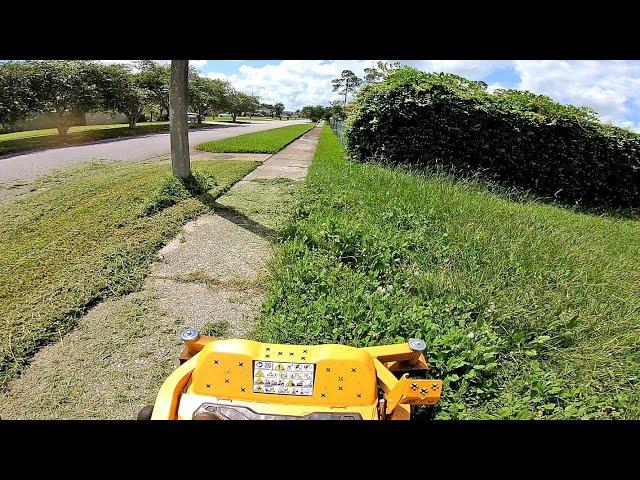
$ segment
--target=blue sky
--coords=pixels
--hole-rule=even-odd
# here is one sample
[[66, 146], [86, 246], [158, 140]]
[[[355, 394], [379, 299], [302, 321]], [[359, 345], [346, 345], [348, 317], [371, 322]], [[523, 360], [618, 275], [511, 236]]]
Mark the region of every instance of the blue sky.
[[[554, 61], [432, 60], [401, 61], [425, 71], [444, 71], [486, 82], [490, 88], [518, 88], [549, 96], [559, 102], [588, 106], [594, 109], [602, 120], [640, 132], [640, 61]], [[191, 60], [203, 73], [212, 78], [228, 79], [238, 90], [259, 95], [265, 103], [283, 102], [287, 110], [294, 110], [309, 104], [325, 104], [338, 97], [331, 89], [330, 79], [337, 77], [343, 69], [353, 70], [358, 76], [363, 76], [364, 68], [375, 64], [375, 60], [236, 60], [230, 61], [206, 60]]]

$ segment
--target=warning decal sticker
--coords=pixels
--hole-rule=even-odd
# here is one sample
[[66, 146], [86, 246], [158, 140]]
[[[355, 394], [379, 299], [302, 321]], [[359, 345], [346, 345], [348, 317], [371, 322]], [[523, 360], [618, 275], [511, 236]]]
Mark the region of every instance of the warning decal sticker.
[[290, 395], [309, 396], [313, 395], [314, 381], [314, 364], [302, 363], [277, 362], [257, 360], [253, 362], [253, 391], [256, 393], [262, 393], [286, 395]]

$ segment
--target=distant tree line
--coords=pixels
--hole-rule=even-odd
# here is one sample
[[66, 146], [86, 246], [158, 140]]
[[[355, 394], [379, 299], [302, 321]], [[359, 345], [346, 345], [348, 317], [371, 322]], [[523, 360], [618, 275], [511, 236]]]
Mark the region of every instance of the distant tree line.
[[[46, 60], [6, 62], [0, 64], [0, 131], [11, 131], [20, 123], [44, 114], [51, 116], [60, 135], [65, 135], [81, 114], [98, 111], [125, 115], [131, 128], [146, 114], [152, 119], [167, 120], [169, 115], [169, 100], [170, 66], [147, 60], [139, 61], [132, 64], [105, 64], [95, 61]], [[189, 73], [189, 90], [188, 95], [189, 109], [197, 115], [198, 122], [202, 122], [207, 115], [216, 115], [221, 112], [230, 112], [235, 123], [238, 115], [251, 115], [261, 106], [259, 97], [235, 90], [228, 81], [203, 77], [196, 68], [191, 67]]]
[[301, 116], [310, 119], [313, 123], [322, 120], [330, 121], [331, 119], [338, 120], [345, 118], [345, 108], [340, 101], [334, 101], [329, 106], [313, 105], [306, 106], [301, 109]]

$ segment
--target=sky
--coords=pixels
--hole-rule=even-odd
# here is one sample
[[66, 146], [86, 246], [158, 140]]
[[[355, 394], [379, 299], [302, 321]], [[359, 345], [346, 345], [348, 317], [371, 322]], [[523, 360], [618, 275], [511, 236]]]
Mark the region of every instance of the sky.
[[[499, 88], [516, 88], [546, 95], [559, 102], [591, 107], [598, 113], [601, 120], [640, 132], [640, 61], [590, 60], [573, 61], [501, 60], [416, 60], [400, 62], [423, 70], [452, 73], [487, 83], [490, 89]], [[336, 78], [345, 69], [350, 69], [360, 77], [364, 77], [364, 68], [375, 65], [375, 60], [224, 60], [191, 60], [190, 64], [195, 65], [205, 76], [229, 80], [235, 88], [246, 93], [259, 95], [263, 103], [283, 102], [286, 110], [296, 110], [306, 105], [325, 104], [341, 97], [331, 89], [331, 79]]]

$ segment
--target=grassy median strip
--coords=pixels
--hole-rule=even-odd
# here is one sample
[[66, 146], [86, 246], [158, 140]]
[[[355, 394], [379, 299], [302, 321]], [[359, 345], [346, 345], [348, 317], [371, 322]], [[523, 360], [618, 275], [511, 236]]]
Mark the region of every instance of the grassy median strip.
[[369, 164], [351, 163], [333, 133], [325, 126], [307, 181], [305, 196], [292, 224], [283, 230], [279, 256], [274, 263], [270, 291], [255, 333], [257, 339], [287, 343], [345, 343], [359, 346], [404, 341], [408, 336], [425, 338], [433, 376], [446, 380], [442, 403], [422, 414], [439, 418], [640, 418], [640, 221], [583, 214], [531, 201], [513, 201], [480, 183], [443, 176], [425, 176]]
[[200, 144], [196, 147], [200, 150], [211, 152], [236, 153], [275, 153], [294, 141], [315, 126], [314, 122], [305, 124], [299, 124], [240, 135], [225, 139]]
[[[58, 147], [109, 139], [155, 133], [167, 132], [169, 128], [169, 122], [152, 122], [138, 124], [132, 129], [123, 124], [80, 126], [72, 127], [67, 135], [63, 136], [59, 135], [56, 129], [48, 129], [0, 134], [0, 155], [35, 149]], [[188, 128], [215, 127], [207, 124], [190, 124]]]
[[[238, 116], [236, 119], [236, 123], [247, 123], [258, 122], [277, 121], [282, 119], [276, 117], [263, 117], [257, 116], [251, 117], [242, 117]], [[206, 117], [206, 121], [234, 122], [231, 116], [217, 116], [215, 117]], [[286, 120], [286, 117], [283, 117], [283, 120]]]
[[257, 166], [257, 162], [194, 161], [195, 180], [184, 187], [177, 185], [167, 162], [95, 162], [49, 178], [42, 182], [42, 188], [0, 209], [0, 306], [0, 388], [23, 367], [30, 356], [43, 344], [62, 337], [92, 305], [104, 298], [125, 294], [139, 288], [158, 249], [168, 240], [174, 236], [185, 222], [209, 210], [213, 199]]

